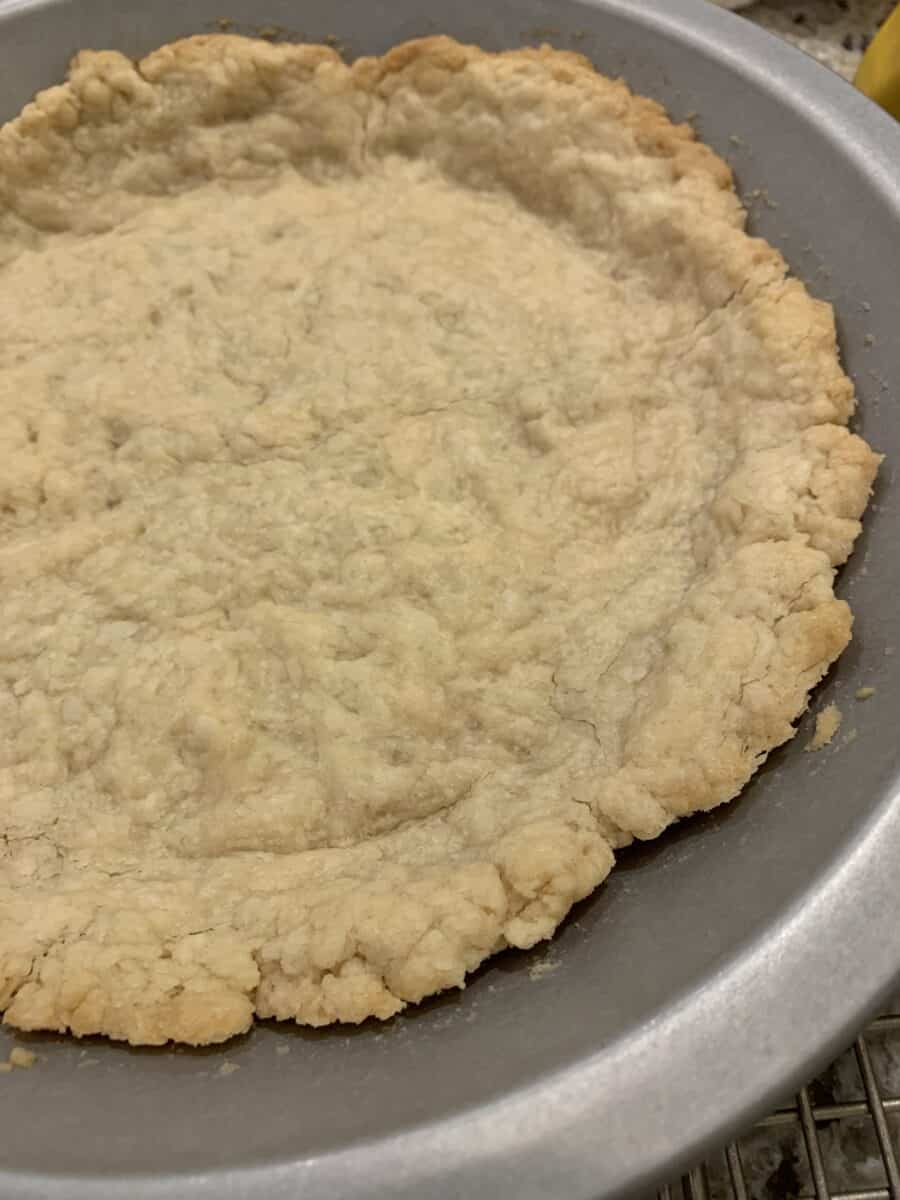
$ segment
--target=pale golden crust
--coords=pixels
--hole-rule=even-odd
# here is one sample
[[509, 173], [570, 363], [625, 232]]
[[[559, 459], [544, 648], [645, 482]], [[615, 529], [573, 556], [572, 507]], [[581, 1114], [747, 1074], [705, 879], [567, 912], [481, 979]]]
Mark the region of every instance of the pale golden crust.
[[[747, 237], [727, 166], [652, 103], [601, 77], [579, 56], [542, 49], [492, 55], [436, 37], [346, 67], [330, 49], [208, 37], [166, 46], [136, 65], [115, 52], [79, 54], [67, 83], [44, 93], [0, 134], [0, 314], [9, 337], [0, 350], [0, 444], [9, 468], [0, 486], [0, 801], [7, 847], [0, 856], [0, 1003], [10, 1024], [145, 1041], [215, 1042], [248, 1027], [254, 1013], [316, 1024], [380, 1017], [451, 985], [504, 945], [532, 946], [607, 875], [615, 847], [735, 796], [771, 748], [789, 738], [810, 690], [850, 639], [850, 612], [832, 593], [833, 569], [850, 554], [878, 458], [846, 428], [854, 393], [838, 362], [831, 309], [812, 300], [771, 247]], [[49, 343], [48, 303], [68, 359]], [[254, 230], [253, 253], [239, 254], [242, 229]], [[290, 307], [313, 279], [312, 303]]]

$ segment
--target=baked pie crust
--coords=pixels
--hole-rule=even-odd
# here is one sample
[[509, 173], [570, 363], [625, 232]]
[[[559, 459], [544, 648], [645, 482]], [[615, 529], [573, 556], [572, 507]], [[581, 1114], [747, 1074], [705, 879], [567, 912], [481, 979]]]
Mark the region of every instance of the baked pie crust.
[[248, 1028], [255, 1014], [317, 1025], [384, 1017], [452, 985], [504, 946], [532, 947], [610, 872], [614, 850], [734, 797], [772, 748], [790, 738], [811, 689], [849, 641], [851, 615], [831, 586], [855, 539], [879, 458], [846, 428], [855, 398], [838, 361], [831, 308], [812, 299], [771, 246], [747, 235], [727, 165], [653, 103], [598, 75], [582, 57], [547, 49], [491, 54], [436, 37], [346, 66], [331, 49], [212, 36], [167, 45], [137, 64], [115, 52], [78, 54], [66, 83], [43, 93], [0, 133], [0, 855], [0, 1006], [9, 1025], [150, 1042], [213, 1043]]

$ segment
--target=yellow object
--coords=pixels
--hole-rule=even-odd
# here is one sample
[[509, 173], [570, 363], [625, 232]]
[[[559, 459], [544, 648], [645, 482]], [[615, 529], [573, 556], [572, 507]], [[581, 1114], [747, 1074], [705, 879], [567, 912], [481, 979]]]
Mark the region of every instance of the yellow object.
[[866, 52], [855, 77], [854, 83], [864, 93], [900, 120], [900, 6], [898, 6], [882, 26]]

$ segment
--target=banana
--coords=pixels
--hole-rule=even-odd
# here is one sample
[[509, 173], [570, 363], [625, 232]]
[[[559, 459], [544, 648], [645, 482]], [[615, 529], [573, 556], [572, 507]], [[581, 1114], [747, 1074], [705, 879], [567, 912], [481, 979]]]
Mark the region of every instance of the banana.
[[898, 6], [884, 23], [866, 52], [855, 76], [854, 83], [864, 94], [900, 120], [900, 6]]

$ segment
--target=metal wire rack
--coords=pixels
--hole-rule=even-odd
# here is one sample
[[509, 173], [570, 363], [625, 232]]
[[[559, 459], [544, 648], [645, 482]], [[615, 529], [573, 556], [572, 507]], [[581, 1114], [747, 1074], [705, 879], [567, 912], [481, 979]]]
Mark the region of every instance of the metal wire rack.
[[723, 1151], [658, 1193], [658, 1200], [900, 1200], [900, 998], [890, 1014], [878, 1018], [820, 1077]]

